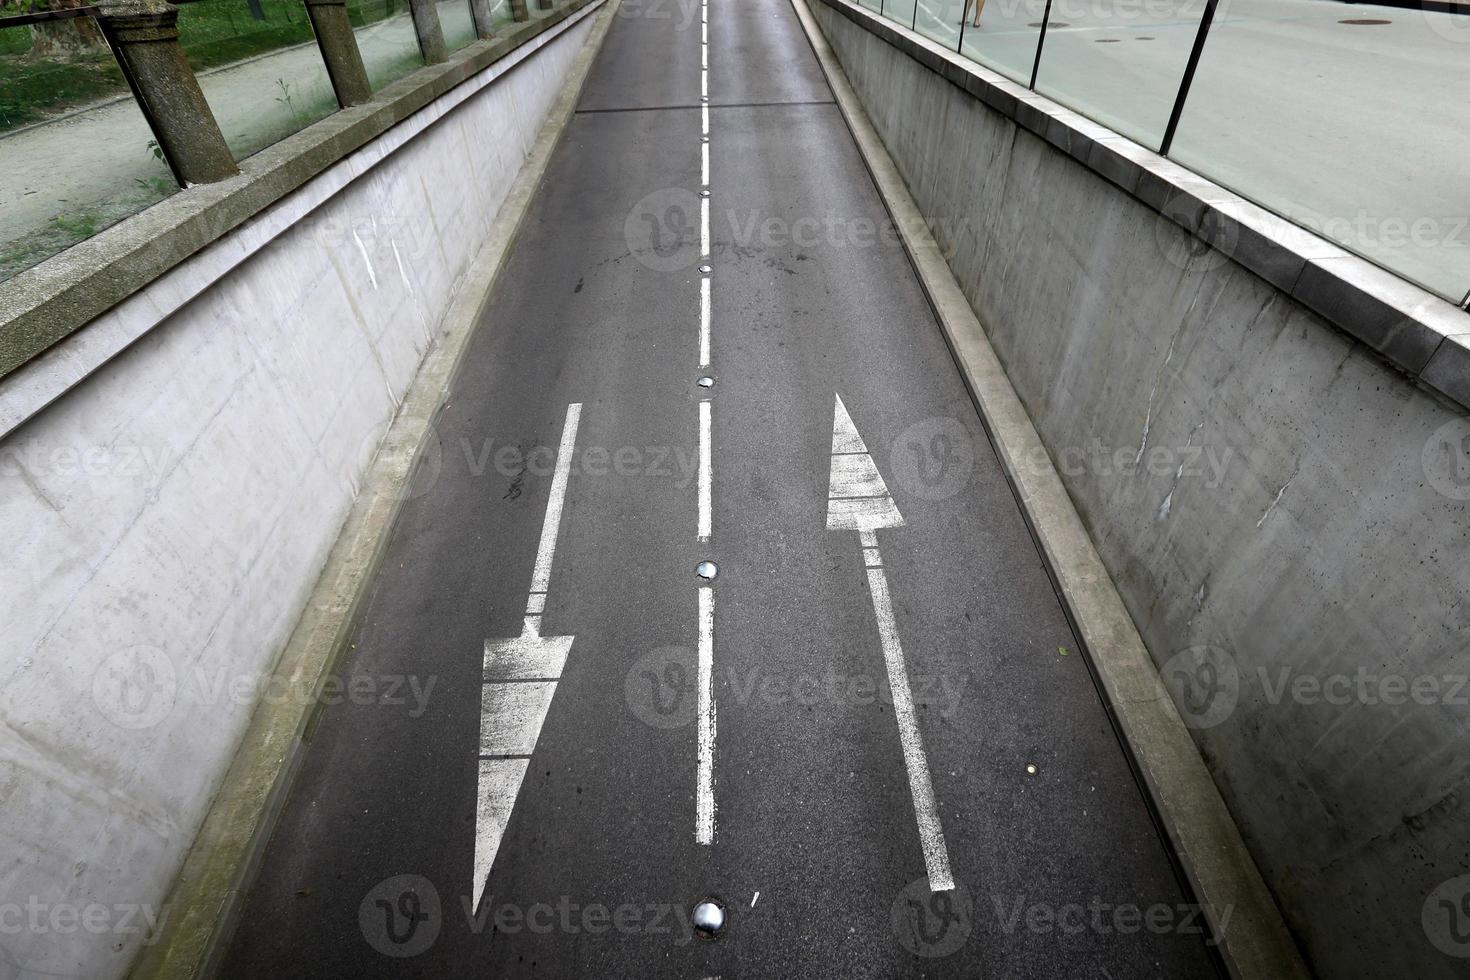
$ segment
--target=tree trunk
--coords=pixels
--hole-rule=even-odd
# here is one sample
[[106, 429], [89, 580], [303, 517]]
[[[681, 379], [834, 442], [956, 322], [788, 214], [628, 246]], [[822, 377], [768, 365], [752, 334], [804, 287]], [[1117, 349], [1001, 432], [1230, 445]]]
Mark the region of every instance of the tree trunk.
[[[106, 47], [105, 40], [92, 17], [83, 16], [63, 20], [45, 21], [31, 25], [32, 39], [31, 54], [36, 57], [65, 58], [92, 54]], [[43, 0], [35, 6], [37, 10], [54, 10], [71, 9], [85, 5], [86, 0]]]

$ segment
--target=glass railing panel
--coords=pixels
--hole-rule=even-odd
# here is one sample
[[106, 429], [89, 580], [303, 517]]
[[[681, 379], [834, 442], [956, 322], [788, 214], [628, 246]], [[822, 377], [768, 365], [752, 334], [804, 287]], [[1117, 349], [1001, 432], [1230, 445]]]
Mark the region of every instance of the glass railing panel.
[[[1042, 51], [1035, 90], [1154, 150], [1160, 147], [1205, 9], [1205, 0], [1141, 0], [1137, 2], [1104, 2], [1100, 0], [1055, 0]], [[1295, 0], [1264, 0], [1268, 5], [1291, 6]], [[1298, 0], [1319, 4], [1319, 0]]]
[[423, 66], [424, 61], [406, 0], [347, 0], [347, 11], [371, 85], [375, 91]]
[[[40, 24], [0, 28], [0, 172], [6, 176], [0, 183], [0, 282], [175, 193], [179, 188], [96, 25], [90, 18], [80, 17]], [[0, 7], [0, 17], [21, 13], [14, 5]]]
[[1347, 248], [1458, 303], [1470, 285], [1470, 101], [1454, 94], [1470, 91], [1470, 15], [1310, 0], [1234, 0], [1219, 7], [1170, 154], [1180, 163]]
[[235, 160], [241, 160], [327, 116], [339, 107], [303, 3], [298, 0], [200, 0], [181, 6], [178, 18], [179, 40]]
[[960, 51], [967, 57], [1023, 84], [1029, 84], [1046, 7], [1045, 0], [980, 0], [979, 4], [972, 2], [965, 13], [964, 35]]

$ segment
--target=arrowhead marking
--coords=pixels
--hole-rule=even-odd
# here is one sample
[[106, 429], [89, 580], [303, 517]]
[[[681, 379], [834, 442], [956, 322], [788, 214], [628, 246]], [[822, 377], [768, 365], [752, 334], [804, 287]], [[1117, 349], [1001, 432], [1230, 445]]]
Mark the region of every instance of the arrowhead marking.
[[881, 528], [902, 526], [906, 523], [840, 396], [835, 395], [827, 524], [828, 530], [845, 530], [871, 532]]
[[520, 637], [485, 640], [483, 674], [481, 731], [473, 878], [476, 912], [482, 900], [487, 881], [563, 668], [575, 637], [571, 636], [539, 636], [539, 616], [528, 616]]

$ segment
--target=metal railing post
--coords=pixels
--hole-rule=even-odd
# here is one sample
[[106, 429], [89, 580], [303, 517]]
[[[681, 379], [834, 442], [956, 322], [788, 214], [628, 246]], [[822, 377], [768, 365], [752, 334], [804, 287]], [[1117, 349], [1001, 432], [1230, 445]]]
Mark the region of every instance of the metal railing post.
[[239, 169], [181, 48], [177, 26], [178, 8], [164, 0], [128, 0], [98, 6], [97, 21], [167, 161], [181, 185], [212, 183], [235, 176]]
[[339, 104], [343, 108], [365, 103], [372, 98], [371, 87], [352, 27], [348, 18], [345, 0], [305, 0], [305, 5], [331, 82]]
[[1029, 89], [1034, 91], [1037, 83], [1044, 44], [1049, 24], [1052, 0], [1046, 0], [1043, 19], [1040, 32], [1029, 85]]
[[1159, 149], [1160, 155], [1167, 156], [1170, 151], [1182, 114], [1216, 11], [1218, 0], [1207, 0], [1206, 5], [1175, 103]]

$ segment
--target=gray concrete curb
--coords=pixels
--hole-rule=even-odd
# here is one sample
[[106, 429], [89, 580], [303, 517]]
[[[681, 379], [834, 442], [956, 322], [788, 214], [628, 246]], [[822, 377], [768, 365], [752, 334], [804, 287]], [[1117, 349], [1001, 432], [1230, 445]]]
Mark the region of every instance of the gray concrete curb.
[[170, 893], [165, 931], [141, 951], [128, 976], [135, 978], [182, 978], [214, 975], [237, 921], [242, 901], [285, 804], [319, 712], [318, 697], [326, 677], [343, 669], [350, 654], [350, 639], [391, 536], [391, 530], [428, 442], [435, 437], [434, 422], [461, 368], [469, 340], [484, 315], [490, 292], [506, 261], [537, 188], [571, 118], [592, 63], [620, 2], [606, 0], [532, 149], [506, 197], [487, 240], [461, 282], [436, 340], [382, 441], [357, 498], [300, 619], [264, 690], [312, 690], [312, 699], [260, 703]]
[[1219, 941], [1219, 951], [1232, 976], [1254, 980], [1286, 980], [1311, 976], [1236, 826], [1039, 437], [920, 212], [804, 0], [791, 0], [873, 179], [900, 234], [1077, 633], [1103, 699], [1149, 795], [1153, 809]]

